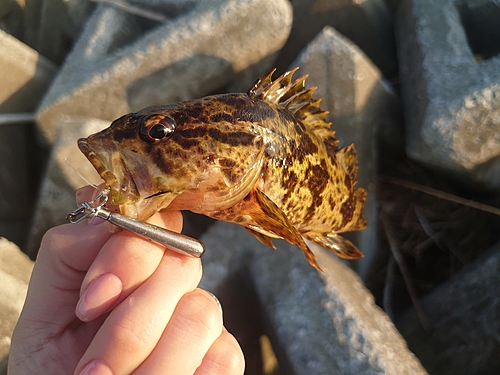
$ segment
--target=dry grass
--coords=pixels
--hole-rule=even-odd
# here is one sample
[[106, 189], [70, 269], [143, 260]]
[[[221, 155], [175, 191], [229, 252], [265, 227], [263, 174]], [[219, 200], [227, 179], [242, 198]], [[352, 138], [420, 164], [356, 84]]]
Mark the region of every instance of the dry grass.
[[[378, 184], [382, 249], [387, 249], [386, 256], [372, 276], [369, 287], [374, 293], [378, 302], [394, 320], [412, 304], [418, 310], [418, 300], [437, 286], [459, 271], [500, 240], [500, 208], [500, 200], [498, 194], [490, 191], [467, 188], [459, 183], [409, 160], [400, 163], [384, 165]], [[425, 328], [425, 317], [421, 315], [421, 322]]]

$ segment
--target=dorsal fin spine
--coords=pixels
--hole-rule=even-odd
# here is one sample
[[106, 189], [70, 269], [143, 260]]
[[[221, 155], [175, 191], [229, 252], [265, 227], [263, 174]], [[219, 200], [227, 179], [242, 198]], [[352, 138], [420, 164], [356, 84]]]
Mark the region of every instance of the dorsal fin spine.
[[293, 112], [300, 109], [307, 108], [311, 108], [312, 101], [311, 103], [312, 94], [316, 88], [311, 88], [298, 93], [289, 99], [287, 102], [283, 103], [286, 108]]
[[272, 76], [276, 70], [276, 67], [269, 72], [269, 73], [262, 77], [257, 80], [250, 88], [247, 93], [249, 96], [254, 97], [259, 97], [262, 93], [262, 92], [272, 81]]
[[334, 137], [334, 132], [330, 130], [331, 123], [325, 119], [329, 111], [322, 111], [320, 108], [321, 99], [313, 99], [313, 93], [318, 87], [305, 88], [305, 82], [309, 75], [304, 75], [293, 81], [293, 75], [298, 69], [298, 67], [286, 72], [273, 81], [272, 76], [275, 71], [275, 69], [257, 80], [247, 93], [251, 98], [260, 100], [277, 105], [288, 110], [292, 113], [305, 125], [326, 141], [336, 147], [336, 141]]

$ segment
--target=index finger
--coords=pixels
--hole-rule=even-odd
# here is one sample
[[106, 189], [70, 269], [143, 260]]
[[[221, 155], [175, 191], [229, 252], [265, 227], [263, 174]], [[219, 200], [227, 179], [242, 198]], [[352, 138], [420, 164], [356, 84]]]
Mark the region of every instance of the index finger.
[[[144, 239], [128, 231], [122, 231], [111, 238], [102, 248], [89, 269], [81, 286], [80, 294], [83, 299], [86, 292], [101, 276], [111, 274], [120, 280], [123, 287], [123, 292], [113, 304], [118, 304], [139, 285], [153, 273], [164, 256], [176, 257], [175, 252], [167, 249], [163, 246]], [[175, 231], [180, 231], [182, 227], [182, 214], [178, 211], [171, 211], [167, 210], [156, 214], [147, 221], [151, 223]], [[85, 321], [91, 321], [106, 311], [110, 306], [103, 305], [98, 309], [76, 311], [79, 318]], [[176, 254], [185, 262], [192, 262], [199, 263], [199, 259], [191, 258], [185, 255]]]

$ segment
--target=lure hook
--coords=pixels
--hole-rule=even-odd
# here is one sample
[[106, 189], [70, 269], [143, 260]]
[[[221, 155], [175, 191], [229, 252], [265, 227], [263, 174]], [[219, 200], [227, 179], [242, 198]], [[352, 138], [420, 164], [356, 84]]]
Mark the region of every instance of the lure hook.
[[[79, 203], [79, 207], [70, 213], [66, 217], [67, 221], [74, 224], [78, 223], [86, 218], [91, 218], [97, 215], [98, 211], [103, 210], [104, 205], [107, 203], [109, 196], [107, 189], [104, 189], [103, 191], [90, 201]], [[99, 202], [96, 208], [92, 206], [97, 202]]]
[[78, 208], [68, 214], [66, 218], [69, 222], [75, 224], [87, 218], [99, 217], [121, 228], [137, 234], [142, 237], [167, 247], [179, 253], [198, 258], [202, 256], [205, 250], [204, 244], [197, 240], [188, 236], [151, 224], [130, 218], [126, 216], [108, 211], [104, 207], [108, 200], [109, 194], [108, 188], [104, 190], [90, 201], [79, 203]]

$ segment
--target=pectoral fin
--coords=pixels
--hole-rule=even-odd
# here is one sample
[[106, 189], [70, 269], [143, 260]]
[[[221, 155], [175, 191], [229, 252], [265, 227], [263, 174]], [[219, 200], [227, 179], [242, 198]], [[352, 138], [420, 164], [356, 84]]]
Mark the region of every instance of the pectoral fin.
[[327, 235], [315, 233], [308, 233], [303, 235], [308, 239], [328, 249], [333, 252], [338, 256], [345, 259], [357, 259], [363, 257], [363, 255], [352, 242], [345, 238], [337, 234], [327, 234]]
[[[283, 211], [262, 192], [258, 189], [254, 189], [250, 193], [244, 200], [246, 206], [245, 211], [254, 221], [257, 225], [263, 228], [267, 231], [271, 232], [284, 239], [290, 243], [300, 247], [310, 264], [317, 269], [322, 271], [316, 261], [316, 257], [307, 245], [301, 235], [285, 215]], [[271, 242], [270, 238], [266, 238], [265, 241]], [[256, 237], [260, 240], [262, 238]]]
[[284, 239], [290, 243], [300, 247], [309, 263], [318, 270], [322, 271], [316, 262], [316, 257], [307, 245], [301, 235], [279, 207], [262, 192], [255, 188], [243, 199], [227, 209], [213, 212], [206, 214], [215, 219], [235, 223], [243, 226], [262, 243], [273, 248], [272, 238], [279, 238]]

